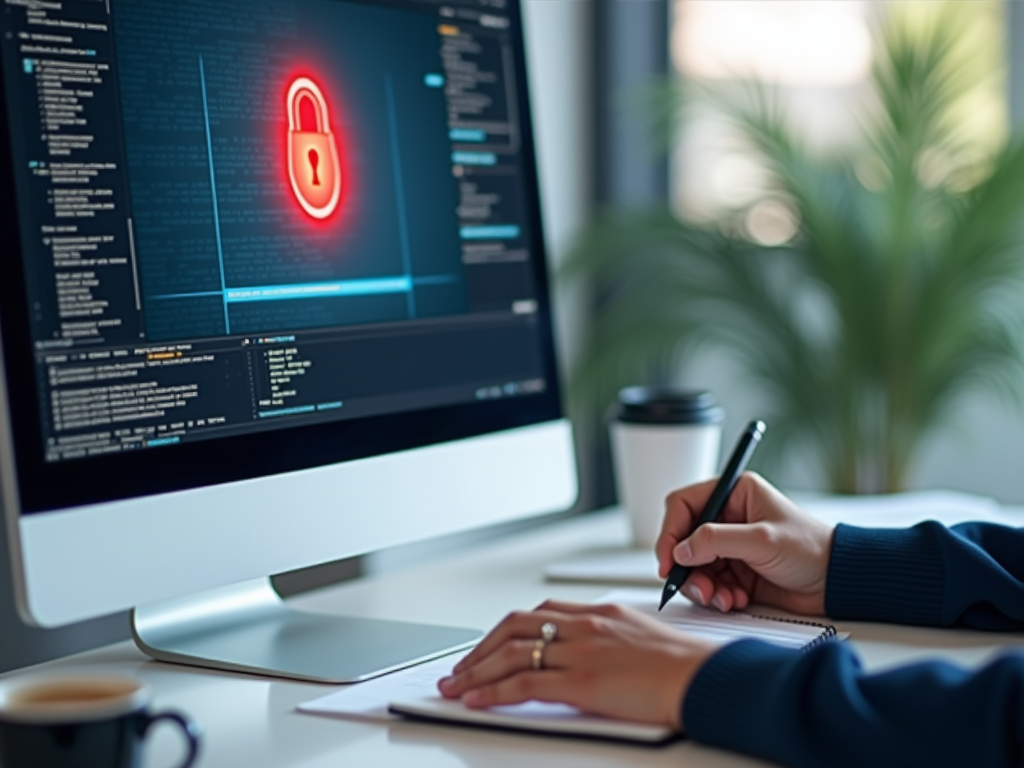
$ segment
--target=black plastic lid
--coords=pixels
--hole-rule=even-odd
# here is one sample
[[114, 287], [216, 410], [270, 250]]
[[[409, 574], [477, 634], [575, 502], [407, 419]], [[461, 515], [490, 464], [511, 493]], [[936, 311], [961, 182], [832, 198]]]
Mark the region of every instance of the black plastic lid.
[[635, 386], [620, 390], [617, 401], [611, 409], [611, 418], [620, 422], [642, 424], [659, 424], [700, 425], [720, 423], [724, 417], [724, 412], [710, 392], [702, 390], [683, 389], [671, 387], [651, 387]]

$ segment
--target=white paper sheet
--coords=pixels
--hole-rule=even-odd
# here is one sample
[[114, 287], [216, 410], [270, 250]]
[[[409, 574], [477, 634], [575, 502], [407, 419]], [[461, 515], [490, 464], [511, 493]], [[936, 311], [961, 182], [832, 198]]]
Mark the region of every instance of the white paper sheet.
[[397, 671], [365, 682], [345, 686], [328, 695], [303, 703], [298, 707], [299, 711], [314, 714], [355, 717], [376, 720], [392, 720], [398, 717], [388, 712], [388, 704], [393, 701], [433, 696], [437, 694], [437, 680], [450, 674], [453, 667], [467, 652], [461, 652]]

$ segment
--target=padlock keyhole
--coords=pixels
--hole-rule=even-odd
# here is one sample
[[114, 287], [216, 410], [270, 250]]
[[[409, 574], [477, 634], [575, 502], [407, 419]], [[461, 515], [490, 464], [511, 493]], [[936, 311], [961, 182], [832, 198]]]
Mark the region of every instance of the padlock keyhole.
[[308, 153], [308, 158], [312, 169], [313, 175], [312, 185], [316, 186], [320, 186], [321, 183], [318, 175], [319, 155], [316, 149], [311, 148]]

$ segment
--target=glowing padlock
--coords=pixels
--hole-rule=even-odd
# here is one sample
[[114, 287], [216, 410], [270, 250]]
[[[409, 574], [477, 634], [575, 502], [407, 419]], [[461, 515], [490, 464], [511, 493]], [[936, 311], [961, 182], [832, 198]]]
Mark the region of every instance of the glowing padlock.
[[[289, 125], [288, 138], [288, 170], [293, 191], [302, 208], [314, 218], [325, 219], [334, 212], [340, 199], [342, 184], [342, 177], [335, 137], [330, 128], [327, 103], [319, 87], [310, 78], [300, 77], [293, 82], [288, 91], [287, 104]], [[301, 118], [301, 109], [304, 99], [312, 105], [316, 120], [315, 130], [306, 130]]]

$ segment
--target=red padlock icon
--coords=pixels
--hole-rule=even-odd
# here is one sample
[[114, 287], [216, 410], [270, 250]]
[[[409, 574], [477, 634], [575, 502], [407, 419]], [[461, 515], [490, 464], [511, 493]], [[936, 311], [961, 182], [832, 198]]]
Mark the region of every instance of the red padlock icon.
[[[340, 200], [342, 177], [336, 140], [330, 128], [327, 103], [319, 87], [308, 77], [300, 77], [293, 82], [288, 91], [287, 106], [289, 124], [288, 139], [288, 170], [293, 191], [299, 203], [308, 214], [317, 219], [325, 219], [333, 213]], [[304, 101], [309, 103], [315, 116], [315, 126], [303, 125], [302, 110]]]

